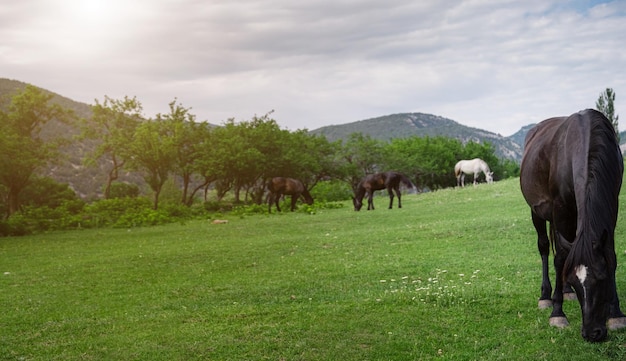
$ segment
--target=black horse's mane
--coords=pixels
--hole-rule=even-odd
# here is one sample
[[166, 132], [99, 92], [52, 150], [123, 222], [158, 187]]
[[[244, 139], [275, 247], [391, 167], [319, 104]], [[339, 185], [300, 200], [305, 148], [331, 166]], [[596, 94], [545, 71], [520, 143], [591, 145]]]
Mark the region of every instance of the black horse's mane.
[[[613, 253], [614, 245], [614, 230], [618, 207], [617, 199], [621, 185], [623, 166], [623, 160], [617, 144], [614, 128], [606, 119], [593, 112], [583, 112], [583, 116], [589, 116], [593, 118], [591, 123], [587, 164], [584, 216], [586, 220], [581, 226], [586, 229], [578, 229], [576, 233], [581, 236], [573, 244], [565, 265], [565, 274], [571, 271], [572, 267], [590, 261], [589, 266], [602, 264], [593, 260], [593, 252], [594, 242], [604, 242], [602, 246], [606, 252]], [[614, 259], [614, 256], [606, 259]]]

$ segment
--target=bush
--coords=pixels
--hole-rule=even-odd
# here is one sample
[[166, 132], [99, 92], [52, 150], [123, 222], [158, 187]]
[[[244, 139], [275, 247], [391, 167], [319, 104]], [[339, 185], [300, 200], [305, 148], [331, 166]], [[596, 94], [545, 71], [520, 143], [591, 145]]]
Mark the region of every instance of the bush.
[[120, 198], [100, 200], [86, 206], [83, 214], [84, 224], [85, 227], [106, 227], [108, 226], [121, 228], [163, 224], [169, 222], [169, 218], [166, 212], [162, 210], [153, 210], [152, 203], [148, 198], [141, 197], [135, 198], [126, 197]]
[[55, 209], [60, 207], [66, 202], [82, 202], [68, 184], [63, 183], [59, 183], [52, 179], [47, 177], [34, 177], [19, 195], [21, 204], [26, 206], [39, 207], [48, 207], [48, 209]]
[[330, 181], [324, 181], [317, 183], [313, 189], [311, 190], [311, 194], [314, 199], [315, 203], [322, 202], [327, 202], [344, 201], [352, 198], [352, 191], [350, 187], [346, 182], [335, 180]]
[[77, 200], [72, 201], [65, 201], [57, 207], [43, 206], [25, 206], [18, 212], [14, 214], [7, 220], [3, 221], [0, 225], [0, 236], [18, 236], [40, 232], [78, 228], [80, 227], [82, 218], [80, 214], [84, 206], [84, 202]]
[[4, 237], [7, 236], [22, 236], [27, 235], [33, 233], [32, 229], [29, 229], [28, 223], [26, 219], [20, 214], [16, 213], [6, 220], [0, 220], [0, 236]]
[[126, 197], [135, 198], [139, 196], [140, 192], [139, 188], [136, 184], [132, 184], [120, 182], [116, 182], [111, 184], [109, 198], [124, 198]]

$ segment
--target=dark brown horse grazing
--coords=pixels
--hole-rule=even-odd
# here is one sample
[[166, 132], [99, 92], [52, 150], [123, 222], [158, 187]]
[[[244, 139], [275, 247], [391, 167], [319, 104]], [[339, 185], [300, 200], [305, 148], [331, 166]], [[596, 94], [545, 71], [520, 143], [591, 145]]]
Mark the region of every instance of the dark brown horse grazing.
[[[540, 123], [528, 133], [525, 143], [525, 150], [521, 166], [520, 181], [522, 193], [531, 210], [532, 221], [538, 235], [538, 246], [542, 261], [543, 278], [539, 303], [540, 308], [553, 307], [550, 317], [550, 325], [563, 328], [569, 324], [562, 308], [564, 285], [571, 285], [575, 290], [582, 312], [581, 334], [585, 340], [595, 342], [604, 340], [607, 335], [607, 321], [610, 329], [626, 327], [626, 317], [620, 309], [616, 288], [615, 273], [617, 264], [614, 246], [614, 233], [618, 211], [618, 197], [622, 183], [623, 161], [613, 126], [600, 112], [588, 109], [567, 117], [551, 118]], [[552, 288], [549, 277], [548, 262], [550, 243], [555, 248], [554, 263], [556, 271], [555, 289], [551, 299]], [[550, 237], [547, 231], [546, 222], [550, 224]]]
[[284, 195], [291, 195], [291, 211], [295, 211], [295, 206], [298, 199], [301, 195], [307, 205], [313, 205], [313, 199], [309, 192], [302, 182], [296, 179], [283, 177], [274, 177], [269, 181], [268, 186], [269, 193], [268, 196], [268, 213], [271, 213], [271, 207], [272, 203], [275, 203], [277, 209], [280, 213], [279, 199]]
[[353, 202], [355, 211], [359, 211], [362, 207], [363, 203], [362, 202], [365, 195], [367, 194], [368, 198], [368, 210], [374, 210], [373, 197], [374, 191], [378, 190], [387, 189], [390, 198], [389, 209], [392, 209], [393, 200], [394, 196], [393, 192], [394, 190], [398, 198], [398, 208], [401, 208], [401, 201], [400, 184], [403, 183], [410, 188], [415, 187], [408, 177], [400, 173], [389, 171], [388, 172], [378, 173], [368, 175], [361, 180], [357, 187], [355, 197], [353, 197]]

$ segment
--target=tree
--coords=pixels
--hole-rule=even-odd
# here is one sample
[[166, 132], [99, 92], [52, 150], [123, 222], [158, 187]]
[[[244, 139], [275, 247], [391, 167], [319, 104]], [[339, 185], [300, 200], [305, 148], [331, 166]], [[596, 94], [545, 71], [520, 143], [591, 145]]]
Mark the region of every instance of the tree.
[[143, 171], [143, 177], [146, 182], [154, 192], [153, 208], [158, 210], [158, 203], [160, 194], [164, 184], [168, 180], [169, 174], [173, 171], [176, 154], [176, 150], [173, 139], [171, 129], [166, 122], [160, 120], [162, 117], [158, 115], [157, 120], [148, 120], [143, 122], [136, 128], [133, 139], [129, 146], [130, 151], [130, 155], [129, 159], [130, 167], [136, 170]]
[[612, 88], [606, 88], [604, 92], [601, 92], [599, 97], [596, 103], [596, 109], [604, 114], [607, 118], [613, 125], [618, 141], [620, 141], [618, 126], [618, 122], [619, 116], [615, 114], [614, 101], [615, 103], [615, 93]]
[[454, 166], [463, 153], [463, 145], [459, 140], [441, 136], [433, 137], [420, 137], [414, 136], [407, 138], [399, 138], [393, 139], [390, 143], [385, 146], [385, 165], [387, 169], [399, 171], [413, 177], [418, 188], [422, 188], [437, 189], [455, 185], [454, 170]]
[[106, 96], [103, 103], [97, 102], [92, 108], [92, 118], [83, 121], [82, 137], [85, 138], [95, 139], [99, 141], [98, 145], [90, 156], [86, 158], [85, 162], [89, 164], [94, 163], [99, 159], [106, 157], [110, 160], [111, 166], [104, 192], [104, 198], [107, 199], [111, 198], [111, 186], [113, 182], [118, 179], [119, 171], [123, 168], [128, 157], [128, 146], [132, 141], [135, 129], [142, 119], [142, 105], [135, 97], [131, 98], [127, 96], [120, 100], [112, 99]]
[[182, 179], [183, 185], [181, 203], [188, 206], [192, 204], [195, 191], [190, 191], [190, 186], [193, 180], [193, 176], [197, 171], [195, 163], [201, 158], [202, 154], [201, 150], [202, 142], [207, 139], [208, 123], [195, 123], [195, 115], [190, 113], [191, 108], [185, 108], [174, 100], [169, 104], [170, 114], [157, 115], [157, 120], [161, 122], [168, 128], [172, 138], [174, 150], [173, 167], [173, 172]]
[[41, 168], [57, 157], [59, 146], [68, 140], [60, 139], [43, 139], [42, 134], [42, 127], [53, 119], [62, 122], [69, 122], [73, 117], [73, 113], [56, 104], [48, 104], [53, 96], [32, 85], [27, 85], [24, 89], [13, 96], [6, 112], [0, 110], [0, 183], [6, 191], [7, 206], [6, 219], [19, 210], [20, 206], [19, 195], [28, 184], [35, 171]]
[[379, 141], [361, 133], [352, 133], [343, 145], [339, 153], [340, 160], [338, 168], [339, 178], [349, 184], [355, 193], [361, 179], [366, 175], [378, 172], [383, 161], [383, 143]]

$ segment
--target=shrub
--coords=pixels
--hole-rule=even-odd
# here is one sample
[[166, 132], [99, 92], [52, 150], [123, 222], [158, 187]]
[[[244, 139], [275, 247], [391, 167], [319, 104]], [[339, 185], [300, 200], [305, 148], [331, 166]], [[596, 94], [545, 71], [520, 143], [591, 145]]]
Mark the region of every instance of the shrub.
[[119, 198], [100, 200], [90, 204], [85, 207], [85, 211], [83, 215], [86, 227], [104, 227], [108, 226], [117, 227], [133, 227], [166, 223], [167, 219], [167, 215], [162, 211], [157, 211], [152, 209], [152, 202], [147, 198], [142, 197], [134, 198], [127, 197], [123, 198]]
[[127, 197], [134, 198], [138, 197], [140, 193], [139, 187], [135, 184], [125, 183], [121, 182], [111, 183], [109, 198], [123, 198]]
[[59, 183], [52, 179], [47, 177], [34, 177], [20, 194], [20, 203], [27, 206], [40, 207], [44, 206], [53, 209], [61, 207], [66, 201], [81, 202], [75, 192], [70, 188], [68, 184]]
[[315, 203], [322, 202], [327, 202], [342, 201], [350, 199], [352, 195], [351, 189], [349, 185], [342, 181], [333, 180], [329, 181], [324, 181], [317, 183], [313, 189], [311, 190], [311, 194], [315, 201]]

